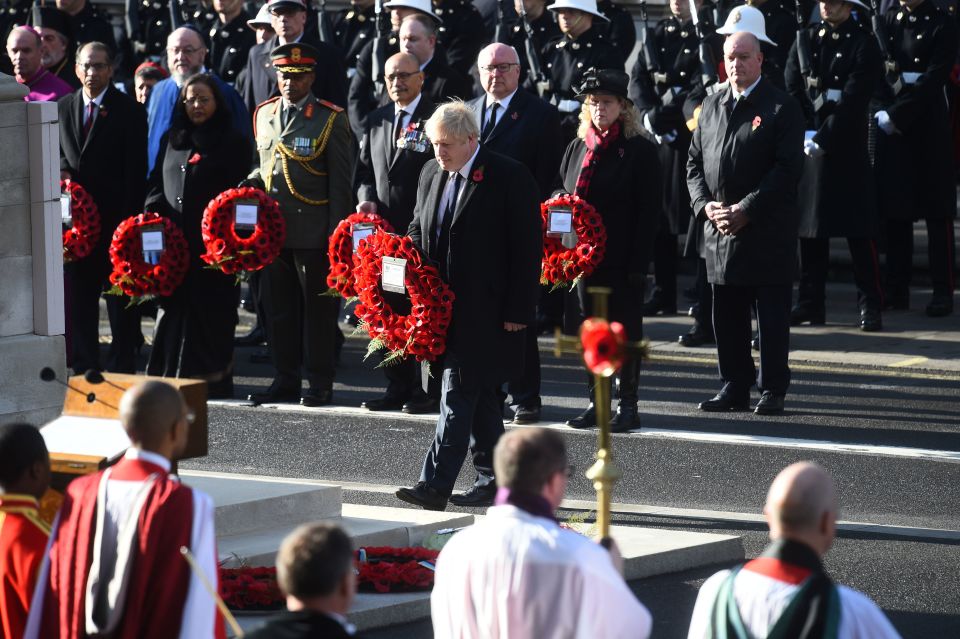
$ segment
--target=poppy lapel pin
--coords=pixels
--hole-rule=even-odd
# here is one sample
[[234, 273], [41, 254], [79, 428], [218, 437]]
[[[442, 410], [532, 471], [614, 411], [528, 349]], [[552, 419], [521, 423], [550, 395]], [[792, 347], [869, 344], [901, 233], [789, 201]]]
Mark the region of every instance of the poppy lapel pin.
[[761, 126], [762, 122], [762, 118], [758, 115], [753, 119], [752, 124], [752, 131], [754, 131]]
[[511, 118], [516, 121], [519, 117], [519, 113], [515, 111], [511, 114]]
[[473, 182], [478, 183], [482, 182], [484, 178], [484, 167], [481, 166], [473, 171], [471, 178]]
[[194, 165], [199, 163], [200, 162], [202, 157], [199, 153], [195, 152], [188, 160], [188, 164]]

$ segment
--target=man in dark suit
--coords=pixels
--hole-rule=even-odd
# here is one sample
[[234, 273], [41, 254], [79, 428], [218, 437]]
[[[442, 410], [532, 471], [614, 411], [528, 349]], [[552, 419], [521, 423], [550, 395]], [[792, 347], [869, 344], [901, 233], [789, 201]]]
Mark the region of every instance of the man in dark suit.
[[[111, 83], [113, 58], [112, 50], [101, 43], [88, 43], [78, 52], [76, 68], [84, 88], [61, 99], [58, 104], [60, 128], [61, 179], [73, 179], [88, 191], [97, 205], [101, 219], [101, 235], [92, 254], [67, 266], [70, 349], [70, 364], [77, 373], [99, 367], [99, 299], [110, 270], [108, 250], [113, 230], [123, 219], [142, 211], [145, 194], [147, 167], [147, 127], [145, 110], [134, 99], [118, 91]], [[106, 297], [113, 339], [106, 368], [116, 372], [133, 373], [135, 369], [135, 352], [139, 338], [139, 312], [134, 309], [126, 309], [126, 300], [113, 295]]]
[[347, 88], [346, 73], [341, 54], [335, 46], [321, 42], [305, 33], [307, 18], [307, 7], [303, 0], [272, 0], [268, 5], [270, 10], [272, 25], [276, 35], [269, 41], [252, 47], [244, 70], [237, 88], [251, 114], [262, 102], [279, 95], [276, 74], [271, 63], [271, 53], [277, 46], [300, 42], [310, 45], [319, 51], [319, 59], [324, 62], [316, 67], [316, 78], [311, 92], [318, 98], [343, 107], [347, 104]]
[[[804, 122], [799, 104], [790, 96], [761, 77], [762, 54], [757, 36], [745, 31], [731, 35], [724, 44], [724, 59], [729, 85], [705, 99], [689, 150], [688, 183], [694, 215], [703, 223], [708, 280], [713, 286], [713, 316], [722, 389], [715, 397], [698, 405], [704, 411], [747, 410], [753, 383], [763, 392], [754, 412], [765, 415], [782, 413], [790, 376], [788, 364], [791, 293], [797, 237], [796, 191], [801, 170]], [[751, 352], [751, 308], [755, 304], [760, 334], [760, 373], [757, 377]]]
[[441, 105], [427, 122], [426, 130], [438, 159], [427, 162], [420, 176], [414, 218], [407, 232], [425, 256], [436, 262], [443, 279], [455, 295], [443, 366], [441, 410], [434, 442], [427, 454], [419, 482], [412, 488], [401, 488], [396, 492], [398, 499], [432, 510], [444, 510], [468, 450], [472, 448], [477, 477], [473, 487], [462, 496], [474, 504], [491, 501], [496, 489], [492, 463], [493, 446], [504, 431], [497, 388], [516, 372], [523, 350], [524, 332], [534, 321], [542, 245], [538, 186], [524, 165], [479, 146], [479, 130], [471, 108], [456, 102]]
[[[377, 213], [386, 219], [399, 234], [405, 232], [411, 222], [416, 201], [416, 183], [424, 164], [433, 157], [433, 149], [422, 128], [436, 107], [421, 91], [423, 76], [416, 58], [408, 53], [397, 53], [386, 61], [386, 84], [392, 103], [373, 112], [368, 116], [366, 129], [362, 142], [354, 180], [360, 211]], [[430, 412], [419, 408], [429, 402], [434, 409], [436, 400], [429, 400], [424, 393], [418, 362], [411, 358], [383, 369], [389, 384], [383, 397], [365, 401], [362, 406], [372, 411], [405, 409], [405, 412]], [[410, 304], [403, 295], [385, 292], [392, 306]]]
[[401, 51], [414, 55], [418, 60], [425, 75], [423, 92], [437, 104], [456, 98], [465, 100], [473, 97], [471, 85], [467, 77], [447, 63], [437, 45], [438, 29], [435, 21], [423, 14], [413, 14], [402, 21], [399, 33], [399, 45]]
[[[537, 181], [539, 198], [542, 202], [550, 196], [563, 153], [561, 143], [559, 114], [555, 107], [519, 88], [521, 67], [518, 52], [513, 48], [504, 44], [494, 43], [483, 49], [478, 58], [478, 72], [485, 94], [469, 102], [481, 131], [480, 142], [485, 148], [507, 156], [524, 164]], [[514, 423], [529, 424], [539, 420], [541, 407], [540, 388], [540, 364], [536, 330], [525, 331], [526, 338], [523, 369], [518, 377], [508, 380], [508, 391], [511, 396], [511, 405], [515, 407]]]
[[287, 599], [288, 611], [276, 615], [265, 625], [246, 635], [248, 639], [347, 639], [355, 636], [353, 626], [346, 621], [356, 590], [356, 582], [351, 541], [345, 532], [337, 526], [329, 523], [313, 523], [300, 526], [284, 540], [277, 554], [277, 583]]

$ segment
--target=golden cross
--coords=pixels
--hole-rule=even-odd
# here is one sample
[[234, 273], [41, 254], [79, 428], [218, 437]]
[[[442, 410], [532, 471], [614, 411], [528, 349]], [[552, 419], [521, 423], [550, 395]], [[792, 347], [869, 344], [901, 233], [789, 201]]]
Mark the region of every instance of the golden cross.
[[[592, 481], [597, 495], [597, 522], [598, 532], [601, 539], [609, 537], [611, 501], [613, 486], [623, 475], [613, 460], [610, 427], [611, 376], [618, 371], [612, 367], [600, 373], [594, 373], [594, 399], [595, 411], [598, 428], [598, 448], [595, 461], [585, 474], [586, 478]], [[591, 287], [586, 290], [592, 297], [594, 317], [606, 320], [608, 313], [608, 298], [612, 291], [608, 288], [600, 287]], [[566, 353], [579, 353], [583, 351], [583, 345], [580, 337], [566, 336], [557, 327], [554, 354], [559, 357]], [[624, 358], [633, 357], [646, 358], [648, 350], [647, 343], [629, 342], [624, 345]]]

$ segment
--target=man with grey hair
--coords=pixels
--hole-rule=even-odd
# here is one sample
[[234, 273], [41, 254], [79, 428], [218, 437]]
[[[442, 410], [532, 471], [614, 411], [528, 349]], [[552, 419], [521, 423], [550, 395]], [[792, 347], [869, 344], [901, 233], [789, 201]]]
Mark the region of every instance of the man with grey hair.
[[574, 531], [561, 528], [554, 515], [566, 492], [569, 470], [564, 440], [556, 431], [540, 428], [516, 429], [504, 435], [495, 448], [494, 463], [500, 485], [494, 505], [483, 520], [459, 532], [450, 540], [439, 556], [431, 602], [434, 636], [438, 639], [458, 637], [562, 639], [645, 639], [651, 632], [651, 615], [632, 593], [622, 577], [622, 560], [614, 543], [599, 544]]
[[435, 439], [427, 454], [418, 484], [396, 491], [399, 499], [432, 510], [444, 510], [469, 447], [472, 451], [477, 475], [474, 485], [466, 494], [485, 501], [495, 490], [493, 448], [504, 431], [498, 389], [522, 364], [524, 333], [534, 321], [542, 245], [538, 186], [528, 170], [520, 163], [484, 148], [478, 143], [479, 129], [472, 109], [461, 102], [450, 102], [439, 107], [426, 123], [426, 132], [437, 158], [426, 162], [420, 175], [414, 218], [407, 233], [424, 255], [434, 262], [455, 296], [442, 367], [442, 398]]
[[834, 480], [823, 468], [812, 462], [794, 463], [779, 473], [770, 486], [763, 512], [769, 527], [771, 543], [761, 556], [733, 569], [719, 572], [706, 581], [699, 592], [688, 635], [690, 639], [725, 636], [778, 637], [835, 637], [839, 639], [880, 639], [900, 637], [875, 603], [859, 592], [833, 583], [820, 562], [834, 541], [838, 506]]

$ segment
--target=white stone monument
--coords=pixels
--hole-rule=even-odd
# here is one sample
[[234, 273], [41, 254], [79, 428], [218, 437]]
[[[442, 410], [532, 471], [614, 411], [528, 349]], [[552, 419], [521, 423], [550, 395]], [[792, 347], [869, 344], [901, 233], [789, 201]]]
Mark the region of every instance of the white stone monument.
[[66, 389], [61, 383], [40, 381], [40, 369], [51, 367], [61, 381], [66, 379], [64, 301], [59, 175], [59, 143], [57, 103], [23, 102], [28, 90], [9, 76], [0, 74], [0, 251], [0, 423], [20, 420], [40, 425], [60, 414]]

